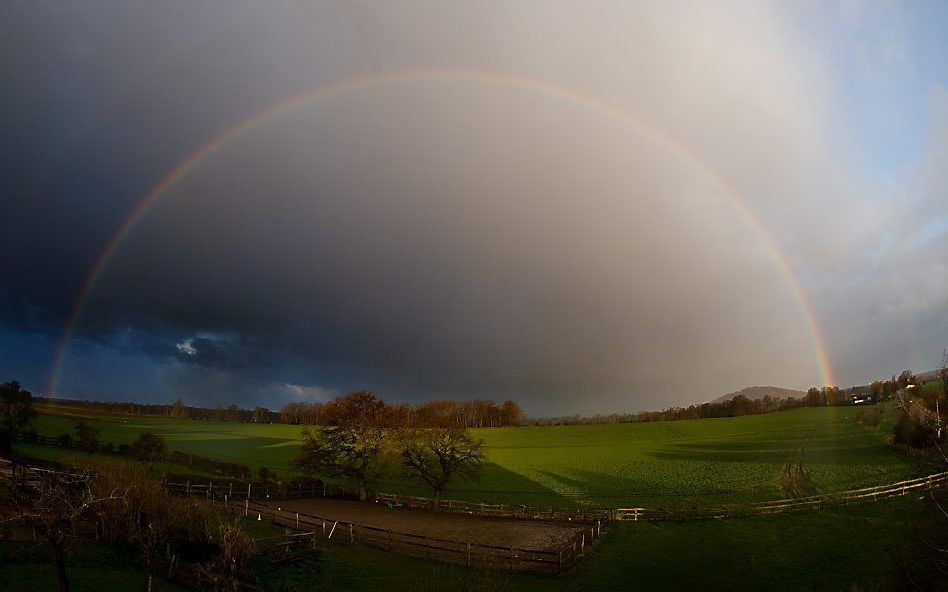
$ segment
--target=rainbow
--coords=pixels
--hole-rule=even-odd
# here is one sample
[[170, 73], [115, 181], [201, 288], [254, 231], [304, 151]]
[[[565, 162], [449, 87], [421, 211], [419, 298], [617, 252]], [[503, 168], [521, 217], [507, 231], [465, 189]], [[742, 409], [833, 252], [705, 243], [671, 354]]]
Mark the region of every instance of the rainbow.
[[825, 386], [834, 384], [829, 360], [814, 314], [793, 268], [759, 218], [753, 213], [739, 193], [715, 170], [695, 154], [657, 129], [629, 114], [616, 105], [589, 95], [545, 82], [488, 71], [447, 69], [411, 69], [378, 73], [342, 80], [296, 94], [276, 103], [222, 131], [192, 152], [164, 176], [137, 204], [133, 210], [119, 226], [95, 262], [85, 280], [68, 318], [53, 361], [47, 396], [56, 396], [65, 355], [87, 302], [111, 260], [129, 235], [150, 210], [168, 191], [209, 158], [250, 131], [305, 104], [348, 93], [390, 85], [437, 80], [471, 82], [512, 88], [553, 98], [596, 111], [636, 131], [691, 165], [715, 186], [753, 228], [771, 255], [785, 280], [805, 322], [818, 368]]

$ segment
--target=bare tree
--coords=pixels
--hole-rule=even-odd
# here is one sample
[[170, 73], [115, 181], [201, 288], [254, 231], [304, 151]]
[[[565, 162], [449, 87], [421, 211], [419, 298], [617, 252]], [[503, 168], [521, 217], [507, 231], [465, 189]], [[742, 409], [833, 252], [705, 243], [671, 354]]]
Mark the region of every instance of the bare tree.
[[433, 506], [435, 510], [440, 507], [441, 495], [451, 480], [457, 476], [475, 479], [485, 458], [482, 440], [472, 438], [467, 431], [459, 428], [408, 429], [400, 435], [403, 464], [408, 474], [419, 479], [431, 488], [433, 495]]
[[70, 587], [66, 569], [68, 557], [78, 540], [80, 522], [89, 519], [91, 512], [105, 504], [121, 499], [122, 495], [115, 490], [102, 495], [96, 495], [91, 488], [92, 477], [84, 474], [71, 474], [40, 470], [29, 485], [16, 487], [12, 496], [15, 515], [11, 519], [30, 525], [52, 549], [60, 592], [69, 592]]
[[367, 499], [366, 481], [373, 474], [381, 454], [385, 438], [384, 419], [385, 402], [369, 392], [356, 392], [337, 399], [327, 406], [326, 414], [331, 424], [313, 431], [306, 429], [302, 432], [303, 443], [294, 465], [305, 471], [319, 475], [341, 476], [353, 479], [357, 482], [359, 500]]

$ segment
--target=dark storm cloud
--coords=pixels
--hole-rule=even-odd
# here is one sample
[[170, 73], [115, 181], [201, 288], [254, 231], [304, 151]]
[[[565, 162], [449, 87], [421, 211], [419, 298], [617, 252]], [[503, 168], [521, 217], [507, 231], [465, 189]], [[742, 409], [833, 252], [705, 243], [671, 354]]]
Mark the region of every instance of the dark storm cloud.
[[[730, 194], [738, 192], [809, 282], [847, 381], [860, 380], [884, 353], [860, 344], [888, 329], [884, 311], [938, 314], [938, 260], [920, 268], [911, 288], [889, 284], [885, 301], [868, 298], [882, 284], [866, 279], [866, 244], [888, 216], [885, 207], [864, 207], [863, 187], [833, 153], [834, 97], [825, 63], [800, 47], [786, 14], [765, 3], [695, 6], [681, 7], [593, 7], [584, 11], [566, 3], [445, 5], [355, 3], [227, 5], [5, 4], [0, 22], [0, 60], [9, 101], [0, 112], [3, 215], [0, 219], [0, 319], [7, 344], [30, 343], [30, 364], [19, 355], [0, 362], [3, 373], [26, 367], [38, 387], [90, 269], [142, 196], [199, 145], [278, 100], [347, 77], [414, 67], [472, 68], [524, 76], [603, 98], [671, 138], [676, 149], [598, 109], [515, 87], [465, 80], [431, 80], [382, 86], [325, 98], [279, 115], [216, 151], [165, 194], [127, 237], [85, 303], [60, 375], [63, 394], [253, 405], [369, 387], [399, 400], [440, 396], [517, 398], [533, 413], [586, 412], [650, 408], [702, 400], [755, 382], [800, 387], [821, 381], [804, 316], [773, 253]], [[918, 193], [937, 196], [944, 181], [931, 164], [919, 174]], [[908, 249], [889, 256], [893, 266], [921, 260]], [[839, 219], [867, 232], [838, 232]], [[842, 290], [837, 277], [867, 280]], [[707, 169], [733, 186], [724, 192]]]

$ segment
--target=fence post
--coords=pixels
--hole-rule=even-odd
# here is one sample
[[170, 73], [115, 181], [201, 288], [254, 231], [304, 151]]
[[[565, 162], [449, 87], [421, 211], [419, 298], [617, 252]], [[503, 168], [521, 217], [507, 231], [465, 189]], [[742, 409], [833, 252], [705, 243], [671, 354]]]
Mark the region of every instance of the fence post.
[[247, 498], [248, 500], [251, 496], [251, 484], [252, 483], [248, 482], [247, 487]]
[[471, 566], [472, 561], [471, 548], [471, 544], [469, 540], [466, 545], [467, 549], [467, 566]]
[[190, 482], [189, 479], [186, 483], [186, 495], [190, 496]]
[[597, 537], [600, 537], [601, 535], [601, 520], [597, 520], [597, 527], [596, 525], [597, 533]]
[[563, 551], [561, 548], [558, 553], [558, 567], [557, 571], [558, 575], [562, 570], [563, 564]]
[[326, 534], [326, 521], [324, 520], [322, 520], [322, 526], [323, 536], [327, 535]]
[[228, 494], [225, 494], [224, 497], [224, 504], [225, 510], [228, 509]]
[[580, 550], [580, 555], [584, 557], [585, 539], [585, 533], [583, 532], [581, 533]]
[[210, 481], [208, 487], [207, 492], [207, 496], [210, 500], [213, 496], [213, 481]]
[[245, 517], [249, 515], [249, 499], [245, 499]]
[[299, 526], [299, 514], [297, 511], [296, 516], [296, 527], [298, 530]]
[[350, 536], [350, 542], [354, 542], [353, 524], [351, 523], [349, 524]]
[[228, 495], [231, 497], [233, 497], [233, 483], [232, 480], [229, 484], [229, 491]]

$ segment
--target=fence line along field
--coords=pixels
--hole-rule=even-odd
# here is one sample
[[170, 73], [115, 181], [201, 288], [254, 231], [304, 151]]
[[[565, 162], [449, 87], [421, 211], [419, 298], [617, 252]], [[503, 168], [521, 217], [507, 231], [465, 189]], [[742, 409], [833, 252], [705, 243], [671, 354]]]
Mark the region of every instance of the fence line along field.
[[[928, 459], [896, 451], [887, 444], [895, 411], [889, 406], [880, 427], [871, 430], [856, 422], [859, 407], [803, 408], [805, 409], [745, 417], [647, 423], [479, 429], [471, 432], [485, 441], [488, 458], [478, 482], [457, 481], [443, 496], [461, 500], [547, 506], [649, 507], [729, 504], [771, 500], [783, 497], [778, 481], [786, 464], [802, 450], [802, 462], [816, 494], [889, 483], [937, 472]], [[291, 465], [299, 446], [302, 425], [231, 423], [134, 416], [90, 415], [82, 410], [43, 406], [35, 429], [47, 437], [72, 431], [74, 419], [83, 418], [100, 430], [99, 440], [117, 445], [129, 443], [148, 430], [165, 438], [170, 449], [273, 470], [283, 480], [298, 474]], [[393, 469], [369, 484], [372, 490], [408, 495], [426, 495], [426, 489], [408, 482]], [[62, 453], [50, 447], [22, 443], [23, 450], [33, 456], [53, 456]]]

